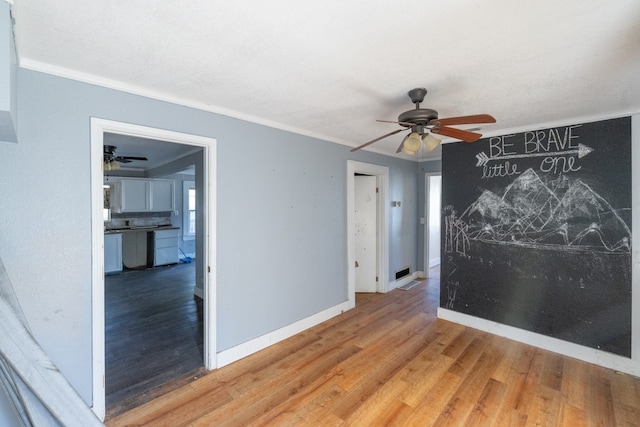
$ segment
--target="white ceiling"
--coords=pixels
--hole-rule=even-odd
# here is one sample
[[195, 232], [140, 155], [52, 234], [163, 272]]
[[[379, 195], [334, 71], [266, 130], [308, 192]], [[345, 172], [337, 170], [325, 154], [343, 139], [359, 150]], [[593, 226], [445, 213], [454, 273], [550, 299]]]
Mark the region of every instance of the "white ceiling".
[[[18, 50], [21, 66], [143, 94], [326, 139], [353, 147], [396, 129], [398, 125], [379, 123], [375, 119], [396, 120], [400, 113], [413, 107], [406, 91], [423, 86], [429, 91], [422, 107], [438, 110], [440, 118], [483, 113], [495, 115], [498, 123], [481, 127], [485, 136], [552, 125], [567, 124], [640, 112], [640, 2], [636, 0], [490, 0], [482, 1], [298, 0], [192, 0], [185, 2], [162, 0], [14, 0], [13, 9]], [[404, 132], [385, 139], [366, 149], [394, 156]], [[439, 156], [439, 149], [429, 156]]]

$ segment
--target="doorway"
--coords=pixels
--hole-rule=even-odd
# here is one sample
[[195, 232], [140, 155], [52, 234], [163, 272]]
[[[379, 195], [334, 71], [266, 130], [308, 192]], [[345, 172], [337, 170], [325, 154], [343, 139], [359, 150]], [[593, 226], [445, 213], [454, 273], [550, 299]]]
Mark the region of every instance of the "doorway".
[[376, 260], [378, 279], [376, 283], [375, 292], [388, 292], [388, 230], [387, 226], [388, 208], [389, 168], [382, 166], [370, 164], [349, 160], [347, 164], [347, 255], [348, 275], [347, 282], [348, 286], [347, 293], [349, 309], [355, 307], [356, 279], [356, 220], [355, 215], [356, 197], [355, 180], [357, 175], [367, 175], [375, 178], [378, 191], [376, 230], [377, 239], [376, 246]]
[[425, 271], [427, 278], [432, 273], [431, 269], [435, 269], [440, 265], [441, 227], [441, 196], [442, 178], [441, 174], [425, 174], [425, 210], [426, 224], [424, 228], [424, 261]]
[[197, 254], [195, 272], [201, 279], [203, 330], [203, 341], [202, 356], [205, 368], [209, 370], [216, 368], [215, 309], [215, 274], [211, 274], [215, 269], [215, 191], [216, 139], [100, 119], [92, 118], [91, 123], [91, 183], [92, 205], [92, 296], [93, 402], [92, 409], [100, 419], [104, 419], [106, 413], [105, 392], [105, 301], [104, 254], [103, 185], [102, 156], [105, 134], [116, 134], [191, 146], [202, 149], [202, 159], [196, 167], [196, 179], [200, 184], [202, 199], [198, 204], [201, 229], [197, 245]]
[[354, 178], [355, 200], [354, 212], [355, 226], [355, 291], [362, 293], [373, 293], [377, 291], [378, 273], [377, 253], [378, 243], [378, 219], [377, 215], [378, 207], [378, 196], [377, 177], [356, 173]]
[[203, 304], [201, 287], [202, 274], [195, 275], [203, 260], [196, 256], [196, 241], [202, 241], [201, 227], [196, 219], [201, 213], [196, 204], [196, 181], [202, 182], [200, 165], [204, 149], [190, 145], [110, 133], [104, 133], [104, 144], [119, 156], [105, 166], [104, 183], [115, 199], [106, 204], [105, 208], [114, 207], [105, 223], [105, 400], [107, 420], [205, 374], [203, 358]]

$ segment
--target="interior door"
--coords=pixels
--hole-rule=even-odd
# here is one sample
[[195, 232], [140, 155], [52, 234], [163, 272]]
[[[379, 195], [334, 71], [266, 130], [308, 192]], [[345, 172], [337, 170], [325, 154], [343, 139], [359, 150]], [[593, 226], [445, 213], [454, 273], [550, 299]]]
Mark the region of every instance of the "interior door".
[[373, 176], [364, 176], [358, 175], [354, 177], [355, 181], [355, 210], [354, 214], [355, 224], [355, 257], [356, 261], [355, 276], [355, 288], [356, 292], [376, 292], [377, 288], [376, 278], [377, 272], [377, 177]]

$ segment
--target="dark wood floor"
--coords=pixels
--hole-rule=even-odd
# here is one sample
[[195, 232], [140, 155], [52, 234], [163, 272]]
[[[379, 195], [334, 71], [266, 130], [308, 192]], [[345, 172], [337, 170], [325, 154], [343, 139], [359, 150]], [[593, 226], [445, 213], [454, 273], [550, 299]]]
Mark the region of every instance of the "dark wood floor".
[[202, 300], [193, 295], [195, 280], [195, 262], [140, 270], [130, 270], [117, 275], [105, 276], [105, 373], [107, 417], [112, 417], [181, 385], [204, 373], [203, 357]]
[[108, 427], [125, 426], [423, 426], [439, 425], [474, 426], [636, 426], [640, 417], [640, 379], [436, 318], [439, 292], [439, 278], [433, 277], [407, 291], [395, 290], [386, 294], [357, 294], [355, 308], [268, 348], [208, 374], [177, 389], [107, 421]]

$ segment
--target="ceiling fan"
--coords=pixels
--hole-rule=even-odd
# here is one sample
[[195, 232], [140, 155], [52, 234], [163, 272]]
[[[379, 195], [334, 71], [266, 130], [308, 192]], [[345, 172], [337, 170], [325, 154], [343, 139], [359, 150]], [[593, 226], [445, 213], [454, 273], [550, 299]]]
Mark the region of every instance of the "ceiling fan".
[[124, 163], [129, 163], [135, 160], [144, 161], [149, 160], [145, 157], [129, 156], [116, 156], [115, 154], [117, 147], [110, 145], [103, 145], [103, 162], [104, 170], [116, 170], [120, 168], [117, 162]]
[[450, 125], [458, 125], [488, 123], [495, 123], [496, 119], [488, 114], [480, 114], [439, 119], [437, 111], [426, 108], [420, 108], [420, 105], [428, 91], [423, 88], [409, 90], [408, 94], [411, 100], [415, 105], [415, 109], [409, 110], [400, 114], [397, 121], [376, 120], [380, 122], [399, 124], [403, 127], [351, 149], [352, 153], [378, 141], [407, 129], [412, 130], [402, 141], [396, 152], [402, 151], [409, 154], [414, 155], [418, 152], [424, 142], [427, 151], [432, 151], [442, 141], [431, 134], [436, 134], [461, 140], [467, 142], [475, 142], [483, 135], [469, 130], [464, 130], [450, 127]]

